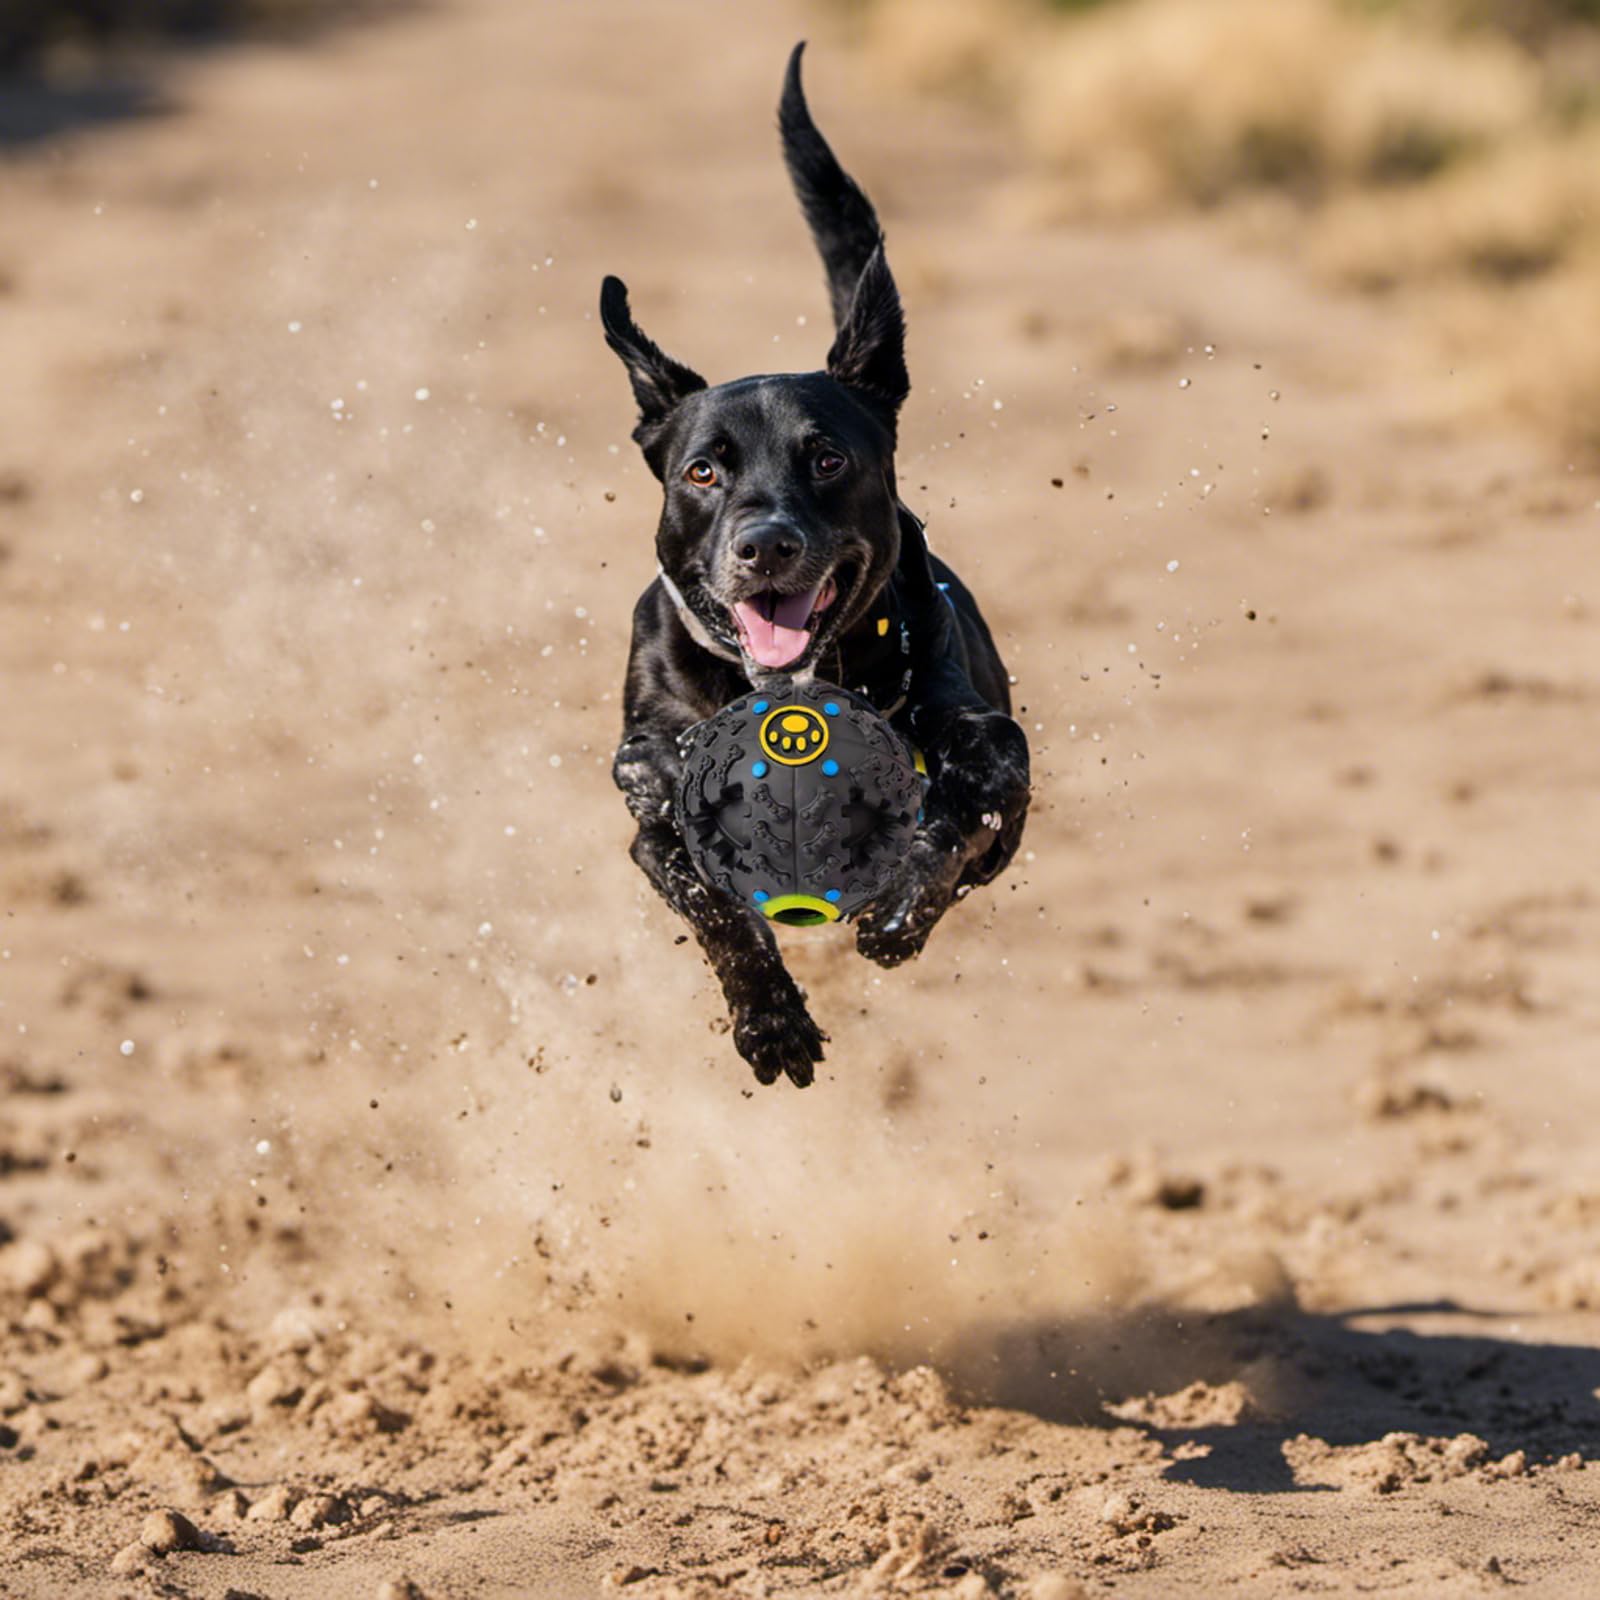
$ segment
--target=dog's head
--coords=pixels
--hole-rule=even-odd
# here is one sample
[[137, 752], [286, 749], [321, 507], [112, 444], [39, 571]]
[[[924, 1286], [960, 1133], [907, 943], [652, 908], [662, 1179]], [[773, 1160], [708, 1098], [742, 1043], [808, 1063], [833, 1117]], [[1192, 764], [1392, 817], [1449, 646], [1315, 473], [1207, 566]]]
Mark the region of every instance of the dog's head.
[[633, 435], [665, 493], [657, 540], [657, 559], [689, 611], [713, 642], [742, 656], [748, 672], [805, 673], [864, 612], [893, 572], [900, 548], [893, 455], [898, 411], [908, 389], [901, 305], [880, 244], [867, 261], [822, 372], [749, 377], [714, 387], [660, 350], [634, 323], [622, 282], [606, 278], [600, 309], [607, 342], [626, 366], [640, 413]]

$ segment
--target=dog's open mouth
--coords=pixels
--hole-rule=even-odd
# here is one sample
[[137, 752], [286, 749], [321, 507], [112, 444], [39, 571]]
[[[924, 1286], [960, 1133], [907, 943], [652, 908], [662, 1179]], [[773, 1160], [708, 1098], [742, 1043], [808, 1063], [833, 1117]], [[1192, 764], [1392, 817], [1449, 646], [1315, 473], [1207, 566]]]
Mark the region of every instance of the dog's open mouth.
[[766, 668], [781, 669], [795, 663], [810, 645], [822, 614], [833, 605], [838, 595], [838, 587], [832, 574], [815, 586], [796, 595], [765, 591], [734, 603], [731, 610], [744, 648], [757, 663]]

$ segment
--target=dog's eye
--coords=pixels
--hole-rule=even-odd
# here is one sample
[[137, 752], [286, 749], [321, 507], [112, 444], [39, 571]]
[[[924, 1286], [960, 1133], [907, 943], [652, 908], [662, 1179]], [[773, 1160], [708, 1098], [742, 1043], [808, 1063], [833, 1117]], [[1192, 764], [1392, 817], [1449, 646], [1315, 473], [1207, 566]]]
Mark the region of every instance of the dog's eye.
[[718, 482], [717, 472], [710, 462], [701, 459], [693, 462], [689, 465], [684, 474], [685, 480], [698, 487], [712, 487]]
[[815, 459], [814, 467], [817, 474], [822, 477], [835, 477], [844, 470], [847, 464], [846, 458], [836, 450], [822, 450]]

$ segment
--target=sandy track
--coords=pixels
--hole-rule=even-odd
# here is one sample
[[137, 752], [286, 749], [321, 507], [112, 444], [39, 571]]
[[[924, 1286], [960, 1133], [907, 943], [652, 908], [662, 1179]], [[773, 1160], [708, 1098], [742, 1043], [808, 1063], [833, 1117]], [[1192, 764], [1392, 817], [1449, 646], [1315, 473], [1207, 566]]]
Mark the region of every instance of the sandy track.
[[[0, 169], [7, 384], [0, 391], [0, 1071], [0, 1269], [6, 1593], [366, 1595], [408, 1573], [426, 1595], [573, 1594], [622, 1579], [635, 1593], [1202, 1593], [1589, 1594], [1595, 1581], [1600, 1234], [1593, 860], [1600, 656], [1591, 556], [1598, 487], [1515, 440], [1445, 432], [1403, 329], [1221, 248], [1201, 230], [1034, 234], [1009, 221], [1018, 173], [987, 130], [883, 96], [824, 33], [810, 63], [817, 114], [881, 203], [912, 318], [904, 483], [994, 619], [1034, 736], [1039, 787], [1025, 863], [950, 919], [914, 971], [880, 977], [827, 935], [792, 941], [833, 1047], [815, 1090], [757, 1092], [716, 1026], [713, 985], [625, 861], [626, 817], [606, 778], [629, 603], [650, 573], [651, 484], [627, 443], [626, 387], [591, 318], [599, 275], [619, 270], [650, 333], [715, 378], [818, 360], [825, 303], [768, 132], [784, 49], [817, 19], [784, 6], [720, 7], [711, 51], [672, 6], [483, 4], [329, 37], [313, 53], [246, 51], [187, 66], [167, 117], [82, 133]], [[155, 1506], [181, 1507], [219, 1549], [110, 1568]]]

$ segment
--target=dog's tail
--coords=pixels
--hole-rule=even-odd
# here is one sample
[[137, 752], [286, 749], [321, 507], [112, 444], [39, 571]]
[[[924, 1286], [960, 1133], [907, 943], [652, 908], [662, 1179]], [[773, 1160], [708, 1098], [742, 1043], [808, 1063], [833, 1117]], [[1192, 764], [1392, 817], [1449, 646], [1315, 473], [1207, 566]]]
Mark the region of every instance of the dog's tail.
[[794, 188], [825, 267], [835, 326], [841, 327], [849, 313], [856, 286], [867, 263], [881, 241], [882, 232], [875, 210], [863, 191], [844, 170], [811, 118], [801, 83], [801, 60], [805, 45], [801, 41], [790, 55], [778, 116], [785, 161]]

